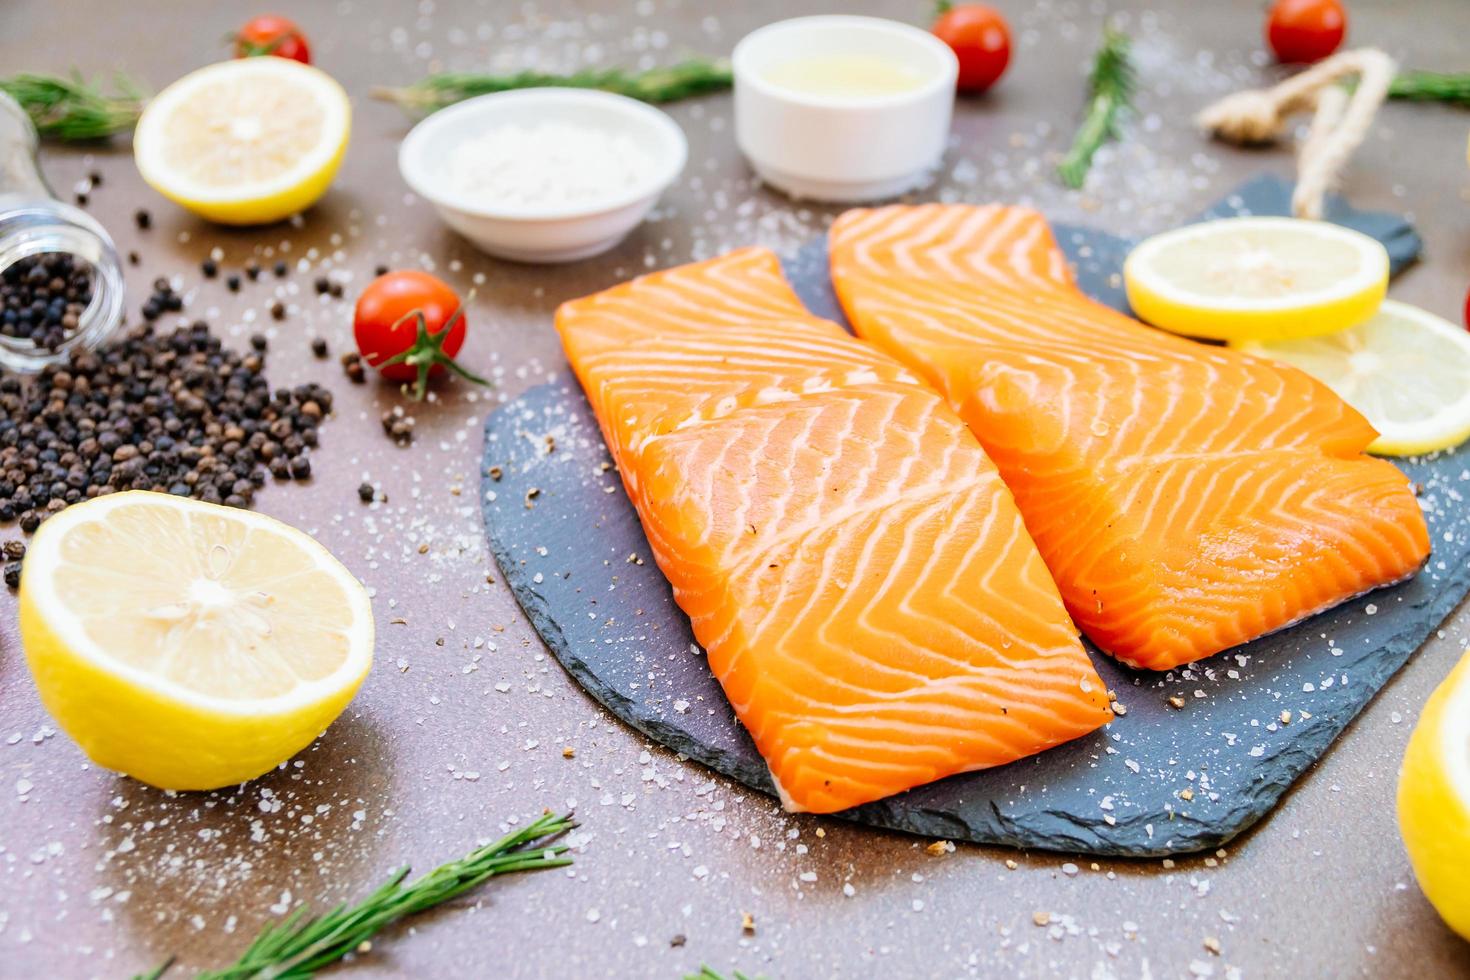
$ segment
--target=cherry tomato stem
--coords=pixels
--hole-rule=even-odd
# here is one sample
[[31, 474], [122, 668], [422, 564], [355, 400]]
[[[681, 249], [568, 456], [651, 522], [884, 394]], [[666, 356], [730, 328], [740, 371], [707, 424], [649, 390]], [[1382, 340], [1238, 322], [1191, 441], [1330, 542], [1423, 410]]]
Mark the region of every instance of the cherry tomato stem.
[[[445, 353], [443, 348], [454, 327], [464, 317], [464, 306], [460, 305], [454, 312], [441, 330], [430, 333], [424, 312], [416, 309], [395, 322], [394, 329], [411, 320], [416, 322], [416, 336], [411, 348], [378, 363], [379, 369], [400, 363], [414, 369], [416, 376], [411, 394], [412, 400], [419, 401], [425, 397], [429, 375], [436, 365], [447, 368], [469, 381], [489, 387], [490, 382], [470, 372], [455, 361], [453, 357]], [[468, 298], [473, 299], [473, 291]]]
[[354, 310], [353, 331], [360, 356], [387, 380], [411, 386], [412, 398], [423, 398], [429, 378], [451, 371], [477, 383], [488, 383], [454, 363], [467, 337], [466, 308], [450, 284], [422, 270], [399, 270], [385, 273], [372, 281], [359, 296]]
[[233, 45], [236, 58], [264, 56], [275, 56], [310, 64], [310, 52], [308, 42], [299, 27], [289, 19], [275, 14], [267, 14], [252, 18], [228, 39]]

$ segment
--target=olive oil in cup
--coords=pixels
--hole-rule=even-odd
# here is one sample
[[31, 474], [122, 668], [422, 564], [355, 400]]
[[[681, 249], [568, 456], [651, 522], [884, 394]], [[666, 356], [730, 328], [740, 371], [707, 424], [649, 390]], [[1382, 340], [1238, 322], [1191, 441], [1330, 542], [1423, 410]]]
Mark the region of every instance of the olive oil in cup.
[[848, 98], [858, 100], [900, 94], [921, 88], [926, 80], [923, 73], [900, 60], [876, 55], [850, 54], [800, 56], [774, 65], [763, 76], [772, 85], [795, 93], [835, 99]]

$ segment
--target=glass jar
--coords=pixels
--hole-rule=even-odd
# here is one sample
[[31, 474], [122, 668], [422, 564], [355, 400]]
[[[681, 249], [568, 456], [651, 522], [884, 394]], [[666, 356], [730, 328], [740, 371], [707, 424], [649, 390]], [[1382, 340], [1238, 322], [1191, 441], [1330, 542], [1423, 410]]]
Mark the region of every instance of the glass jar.
[[13, 371], [36, 372], [46, 365], [66, 360], [73, 348], [98, 348], [122, 323], [124, 300], [124, 279], [117, 249], [105, 229], [91, 216], [77, 208], [57, 200], [43, 177], [38, 160], [39, 140], [34, 125], [21, 107], [9, 96], [0, 91], [0, 274], [19, 260], [46, 252], [69, 252], [89, 265], [92, 273], [92, 295], [76, 326], [55, 349], [0, 332], [0, 367]]

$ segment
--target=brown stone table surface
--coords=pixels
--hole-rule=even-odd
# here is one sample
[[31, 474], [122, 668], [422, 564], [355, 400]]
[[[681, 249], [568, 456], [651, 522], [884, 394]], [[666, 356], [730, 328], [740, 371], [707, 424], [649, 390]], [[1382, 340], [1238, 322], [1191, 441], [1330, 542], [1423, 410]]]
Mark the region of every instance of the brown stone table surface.
[[[105, 177], [87, 206], [142, 263], [128, 270], [133, 316], [154, 276], [178, 276], [189, 318], [206, 318], [236, 346], [258, 329], [270, 335], [269, 375], [277, 385], [320, 380], [338, 396], [308, 483], [268, 487], [257, 506], [318, 536], [372, 589], [380, 637], [374, 671], [339, 723], [286, 768], [230, 792], [170, 795], [95, 768], [41, 710], [18, 647], [11, 595], [0, 599], [0, 976], [121, 977], [178, 953], [182, 970], [229, 962], [263, 922], [303, 901], [319, 907], [363, 894], [401, 863], [425, 870], [545, 808], [575, 807], [582, 821], [574, 869], [506, 879], [389, 933], [344, 973], [369, 976], [674, 977], [703, 964], [778, 977], [941, 976], [1442, 976], [1470, 974], [1470, 948], [1441, 925], [1415, 886], [1396, 831], [1392, 800], [1398, 760], [1424, 699], [1466, 645], [1462, 608], [1266, 821], [1217, 855], [1129, 863], [969, 846], [936, 858], [919, 839], [800, 816], [654, 746], [607, 715], [547, 656], [487, 557], [477, 504], [481, 420], [499, 402], [566, 369], [549, 322], [555, 304], [642, 272], [756, 242], [788, 252], [823, 229], [835, 210], [794, 204], [756, 186], [735, 149], [727, 95], [673, 106], [692, 143], [688, 169], [649, 223], [607, 256], [562, 267], [516, 266], [486, 258], [446, 230], [398, 179], [394, 153], [409, 124], [396, 108], [366, 98], [372, 84], [408, 82], [435, 66], [565, 67], [591, 61], [656, 64], [687, 52], [723, 52], [755, 25], [825, 7], [811, 0], [466, 3], [340, 0], [283, 4], [309, 31], [316, 63], [338, 76], [355, 100], [354, 140], [334, 190], [298, 223], [245, 231], [211, 227], [168, 204], [140, 183], [126, 144], [46, 149], [47, 174], [66, 198], [92, 169]], [[1275, 76], [1261, 51], [1258, 2], [997, 0], [1014, 26], [1015, 62], [996, 94], [959, 104], [950, 154], [926, 199], [1031, 202], [1054, 216], [1132, 234], [1169, 228], [1256, 171], [1292, 172], [1289, 150], [1241, 152], [1209, 144], [1190, 128], [1190, 115], [1213, 96]], [[334, 357], [350, 347], [350, 301], [378, 263], [431, 268], [476, 296], [465, 362], [498, 381], [494, 393], [446, 382], [416, 415], [416, 444], [398, 449], [383, 436], [378, 417], [399, 398], [388, 384], [350, 385]], [[6, 0], [0, 8], [2, 70], [127, 70], [155, 88], [223, 53], [222, 39], [250, 10], [225, 2]], [[1436, 106], [1388, 106], [1344, 181], [1354, 204], [1410, 212], [1426, 239], [1426, 260], [1395, 284], [1395, 296], [1457, 318], [1470, 264], [1465, 145], [1470, 113]], [[1085, 62], [1109, 9], [1136, 38], [1141, 90], [1126, 144], [1104, 150], [1084, 193], [1063, 190], [1050, 174], [1079, 114]], [[1470, 9], [1462, 0], [1351, 0], [1352, 41], [1377, 44], [1417, 67], [1463, 70]], [[293, 271], [230, 292], [198, 266], [214, 250], [224, 270], [285, 257]], [[926, 4], [867, 1], [824, 6], [921, 19]], [[347, 298], [318, 297], [311, 283], [321, 274], [343, 281]], [[383, 488], [387, 503], [361, 505], [355, 489], [366, 478]], [[329, 341], [332, 360], [311, 357], [312, 336]], [[265, 313], [276, 297], [290, 308], [280, 324]], [[131, 215], [149, 207], [154, 227], [140, 232]]]

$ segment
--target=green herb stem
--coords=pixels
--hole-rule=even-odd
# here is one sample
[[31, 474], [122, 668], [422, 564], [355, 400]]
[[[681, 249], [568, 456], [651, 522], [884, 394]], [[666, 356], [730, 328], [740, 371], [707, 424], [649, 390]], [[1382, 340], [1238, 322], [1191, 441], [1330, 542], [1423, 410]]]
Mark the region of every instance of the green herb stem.
[[1058, 167], [1059, 176], [1067, 186], [1076, 189], [1083, 186], [1094, 155], [1105, 141], [1120, 138], [1121, 120], [1131, 107], [1135, 83], [1134, 71], [1130, 58], [1130, 38], [1110, 26], [1105, 28], [1103, 42], [1095, 56], [1089, 75], [1089, 102], [1086, 117], [1077, 132], [1068, 152]]
[[[684, 974], [683, 980], [728, 980], [725, 976], [707, 965], [702, 964], [698, 973]], [[753, 980], [748, 975], [736, 969], [731, 975], [729, 980]]]
[[[277, 923], [267, 924], [235, 963], [222, 969], [199, 974], [196, 980], [305, 980], [352, 953], [363, 950], [372, 937], [399, 920], [450, 901], [495, 876], [571, 865], [567, 844], [549, 843], [576, 826], [569, 815], [546, 814], [524, 827], [461, 858], [438, 867], [412, 882], [406, 882], [410, 868], [399, 869], [379, 888], [354, 905], [343, 904], [320, 916], [312, 916], [303, 905]], [[155, 980], [169, 967], [166, 963], [145, 977]]]
[[78, 72], [66, 77], [27, 73], [0, 79], [0, 90], [14, 98], [30, 117], [42, 137], [71, 141], [99, 140], [132, 128], [143, 111], [144, 97], [141, 88], [121, 73], [114, 78], [114, 93], [104, 92], [97, 84], [87, 82]]
[[413, 115], [426, 115], [462, 100], [485, 94], [536, 87], [566, 87], [592, 89], [616, 93], [650, 103], [664, 103], [729, 88], [733, 82], [731, 67], [727, 59], [695, 58], [671, 65], [642, 71], [631, 71], [619, 68], [588, 69], [568, 74], [554, 74], [532, 71], [503, 75], [472, 73], [437, 73], [403, 88], [378, 87], [373, 90], [372, 97], [393, 102]]
[[1406, 70], [1399, 73], [1390, 84], [1388, 95], [1391, 99], [1414, 101], [1434, 101], [1470, 108], [1470, 73], [1446, 73], [1417, 70]]

